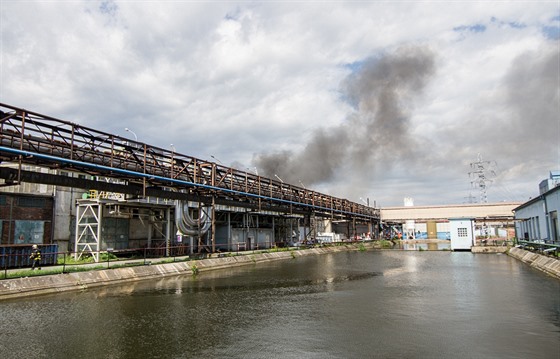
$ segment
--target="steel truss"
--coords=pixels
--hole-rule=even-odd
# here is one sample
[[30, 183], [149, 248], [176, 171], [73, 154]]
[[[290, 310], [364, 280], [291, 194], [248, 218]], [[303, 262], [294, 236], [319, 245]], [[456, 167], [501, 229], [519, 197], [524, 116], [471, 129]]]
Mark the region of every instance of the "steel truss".
[[128, 139], [120, 136], [99, 131], [76, 124], [0, 103], [0, 159], [8, 161], [83, 172], [96, 176], [104, 176], [122, 179], [133, 185], [140, 185], [144, 196], [147, 189], [172, 187], [182, 189], [188, 194], [207, 200], [213, 198], [262, 209], [275, 209], [284, 213], [306, 213], [310, 211], [319, 216], [335, 218], [356, 218], [367, 222], [379, 219], [379, 210], [374, 208], [247, 172], [239, 170]]
[[83, 253], [90, 253], [96, 262], [99, 262], [100, 244], [102, 224], [102, 207], [99, 202], [94, 202], [92, 203], [78, 203], [77, 207], [75, 239], [75, 246], [74, 250], [76, 259], [80, 259]]

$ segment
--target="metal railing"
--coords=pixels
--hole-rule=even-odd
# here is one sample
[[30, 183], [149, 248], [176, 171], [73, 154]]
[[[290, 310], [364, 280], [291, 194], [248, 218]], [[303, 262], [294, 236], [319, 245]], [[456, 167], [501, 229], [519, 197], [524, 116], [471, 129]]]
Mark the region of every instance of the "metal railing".
[[478, 246], [512, 246], [514, 243], [514, 241], [510, 239], [497, 237], [492, 237], [488, 238], [477, 238], [475, 241], [475, 245]]
[[[1, 265], [0, 279], [9, 279], [33, 276], [48, 275], [95, 270], [115, 269], [119, 268], [189, 261], [202, 259], [254, 254], [256, 253], [288, 251], [315, 247], [345, 245], [364, 242], [362, 240], [346, 241], [323, 243], [301, 243], [297, 246], [283, 247], [276, 247], [274, 242], [263, 242], [255, 243], [251, 248], [245, 243], [234, 243], [231, 250], [226, 250], [226, 245], [216, 246], [216, 251], [212, 253], [210, 246], [198, 246], [180, 245], [168, 247], [139, 248], [118, 250], [105, 250], [95, 253], [101, 258], [99, 262], [93, 262], [93, 254], [90, 258], [83, 258], [78, 261], [74, 260], [76, 252], [52, 252], [42, 258], [40, 265], [41, 270], [31, 270], [32, 263], [29, 259], [28, 253], [6, 253], [0, 254], [0, 260]], [[18, 263], [18, 266], [9, 266], [10, 263]], [[169, 256], [165, 255], [166, 250], [169, 250]]]
[[555, 258], [560, 258], [560, 243], [556, 242], [547, 242], [543, 240], [526, 240], [516, 239], [515, 244], [524, 249], [542, 254], [557, 257]]
[[371, 207], [272, 179], [189, 156], [90, 128], [0, 103], [0, 158], [17, 163], [52, 167], [121, 179], [130, 183], [140, 184], [144, 190], [150, 187], [170, 187], [185, 191], [196, 196], [244, 202], [258, 208], [262, 206], [279, 207], [284, 211], [297, 210], [312, 211], [332, 216], [361, 218], [368, 221], [379, 219], [379, 210]]

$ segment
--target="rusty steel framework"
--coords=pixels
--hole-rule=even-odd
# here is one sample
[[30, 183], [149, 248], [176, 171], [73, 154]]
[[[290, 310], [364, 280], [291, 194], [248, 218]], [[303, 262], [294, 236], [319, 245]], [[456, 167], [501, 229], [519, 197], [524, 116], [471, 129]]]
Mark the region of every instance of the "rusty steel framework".
[[[196, 158], [119, 136], [103, 132], [74, 123], [58, 119], [0, 103], [0, 160], [20, 164], [19, 172], [0, 175], [14, 183], [27, 180], [46, 181], [46, 177], [39, 180], [21, 170], [21, 164], [37, 165], [53, 169], [81, 172], [92, 175], [116, 178], [126, 181], [126, 185], [119, 188], [122, 192], [142, 196], [150, 195], [178, 199], [196, 200], [209, 205], [215, 203], [286, 213], [313, 214], [321, 217], [367, 223], [379, 222], [379, 210], [371, 207], [279, 181]], [[92, 188], [97, 185], [91, 181], [86, 184]]]

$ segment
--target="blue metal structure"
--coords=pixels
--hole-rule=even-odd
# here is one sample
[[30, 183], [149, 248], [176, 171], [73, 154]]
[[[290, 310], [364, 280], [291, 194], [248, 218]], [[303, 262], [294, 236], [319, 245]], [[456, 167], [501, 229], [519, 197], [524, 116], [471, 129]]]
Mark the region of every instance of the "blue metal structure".
[[[2, 245], [0, 248], [0, 269], [11, 268], [31, 267], [32, 261], [30, 257], [32, 249], [30, 245]], [[48, 244], [46, 245], [39, 245], [41, 252], [41, 258], [40, 265], [53, 265], [57, 263], [58, 251], [58, 244]]]

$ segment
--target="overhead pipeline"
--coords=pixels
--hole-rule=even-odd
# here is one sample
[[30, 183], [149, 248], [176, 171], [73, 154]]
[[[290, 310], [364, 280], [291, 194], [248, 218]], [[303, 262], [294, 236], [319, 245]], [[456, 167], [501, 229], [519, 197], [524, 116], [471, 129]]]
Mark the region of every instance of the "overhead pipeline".
[[175, 206], [175, 222], [178, 229], [183, 235], [192, 236], [198, 236], [207, 232], [211, 224], [211, 208], [207, 207], [203, 210], [200, 211], [199, 218], [196, 220], [190, 215], [189, 210], [188, 202], [177, 200]]

